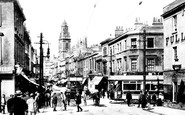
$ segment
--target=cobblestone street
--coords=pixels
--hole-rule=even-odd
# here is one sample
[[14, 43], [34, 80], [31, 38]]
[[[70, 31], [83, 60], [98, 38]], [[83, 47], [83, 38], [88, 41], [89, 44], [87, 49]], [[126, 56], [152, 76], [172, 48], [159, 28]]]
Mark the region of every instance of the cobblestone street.
[[[88, 104], [86, 107], [82, 102], [81, 106], [83, 109], [83, 111], [81, 112], [75, 112], [77, 111], [76, 107], [73, 102], [71, 106], [68, 106], [67, 111], [62, 111], [61, 107], [57, 107], [57, 111], [52, 111], [54, 110], [50, 107], [44, 109], [40, 109], [40, 113], [37, 113], [37, 115], [174, 115], [176, 114], [181, 115], [185, 115], [185, 111], [184, 110], [174, 109], [166, 107], [154, 107], [150, 110], [145, 109], [144, 111], [142, 108], [137, 108], [137, 105], [132, 105], [129, 107], [125, 104], [114, 104], [108, 103], [111, 101], [107, 99], [101, 99], [100, 106], [94, 106], [92, 100], [87, 100]], [[8, 115], [7, 113], [6, 115]]]

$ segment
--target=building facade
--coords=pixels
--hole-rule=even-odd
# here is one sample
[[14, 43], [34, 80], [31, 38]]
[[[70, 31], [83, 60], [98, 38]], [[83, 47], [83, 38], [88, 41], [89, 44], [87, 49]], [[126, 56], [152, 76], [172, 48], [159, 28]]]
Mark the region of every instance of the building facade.
[[164, 87], [165, 99], [168, 99], [172, 101], [177, 101], [178, 86], [180, 85], [180, 81], [183, 80], [184, 82], [185, 78], [184, 74], [185, 70], [185, 60], [184, 62], [185, 54], [184, 52], [185, 48], [185, 36], [184, 30], [185, 32], [185, 27], [183, 24], [185, 21], [184, 11], [185, 5], [185, 0], [176, 0], [165, 7], [163, 8], [163, 12], [162, 16], [164, 20]]
[[[153, 22], [151, 26], [143, 24], [137, 20], [136, 21], [135, 25], [135, 29], [131, 29], [124, 32], [120, 35], [116, 36], [113, 40], [109, 40], [108, 44], [104, 44], [103, 53], [104, 62], [107, 62], [107, 64], [103, 64], [104, 68], [108, 64], [107, 70], [109, 74], [110, 72], [109, 78], [108, 76], [109, 84], [108, 89], [113, 92], [115, 93], [113, 95], [112, 93], [112, 98], [125, 98], [125, 95], [128, 90], [132, 92], [134, 98], [138, 98], [139, 91], [143, 89], [143, 85], [144, 57], [145, 57], [146, 81], [145, 89], [148, 91], [153, 92], [151, 93], [156, 92], [157, 88], [162, 91], [163, 77], [163, 27], [162, 20], [160, 19], [154, 18]], [[145, 42], [146, 47], [145, 48], [145, 55], [144, 54], [144, 42]], [[107, 48], [106, 50], [107, 46], [108, 45], [108, 50]], [[144, 36], [146, 39], [144, 40]]]
[[[35, 88], [30, 88], [33, 84], [35, 85], [37, 84], [33, 82], [27, 77], [32, 75], [32, 62], [31, 43], [29, 35], [29, 33], [26, 29], [24, 23], [26, 19], [24, 15], [23, 11], [18, 1], [16, 0], [0, 0], [0, 20], [1, 18], [0, 25], [0, 31], [3, 36], [1, 36], [1, 48], [0, 46], [1, 56], [0, 75], [1, 85], [0, 83], [1, 89], [1, 94], [5, 94], [7, 96], [14, 93], [16, 90], [20, 90], [25, 92], [33, 89]], [[18, 66], [21, 67], [21, 75], [18, 71]]]

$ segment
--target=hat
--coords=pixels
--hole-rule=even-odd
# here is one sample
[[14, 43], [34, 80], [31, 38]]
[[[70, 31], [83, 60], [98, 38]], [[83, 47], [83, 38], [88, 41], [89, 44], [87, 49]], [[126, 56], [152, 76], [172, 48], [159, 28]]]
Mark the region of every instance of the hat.
[[19, 90], [17, 90], [15, 93], [15, 95], [19, 96], [23, 93]]
[[34, 97], [34, 94], [32, 93], [31, 92], [30, 97]]

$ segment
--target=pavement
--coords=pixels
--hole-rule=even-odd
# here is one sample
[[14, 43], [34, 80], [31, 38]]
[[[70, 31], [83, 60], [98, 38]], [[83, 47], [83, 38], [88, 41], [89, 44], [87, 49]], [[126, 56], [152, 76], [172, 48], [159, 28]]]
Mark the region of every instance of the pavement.
[[[93, 102], [90, 98], [90, 100], [87, 100], [87, 106], [84, 106], [83, 102], [81, 105], [83, 109], [84, 107], [84, 111], [90, 111], [94, 113], [97, 115], [96, 113], [98, 113], [102, 107], [103, 106], [105, 108], [109, 108], [103, 113], [108, 113], [105, 115], [108, 115], [109, 110], [111, 113], [111, 109], [115, 111], [119, 111], [119, 113], [121, 113], [126, 111], [128, 110], [124, 110], [124, 108], [128, 108], [126, 104], [124, 103], [119, 103], [117, 104], [113, 103], [113, 100], [110, 100], [106, 98], [104, 99], [101, 98], [100, 102], [100, 106], [94, 106]], [[174, 115], [176, 114], [181, 115], [185, 115], [185, 110], [175, 109], [167, 107], [159, 106], [151, 107], [150, 109], [146, 109], [138, 108], [137, 105], [132, 104], [130, 108], [129, 106], [130, 111], [134, 111], [138, 112], [138, 114], [136, 115], [140, 115], [139, 114], [139, 111], [141, 115], [142, 114], [141, 112], [149, 113], [153, 114], [164, 115]], [[68, 106], [67, 111], [63, 111], [61, 107], [59, 105], [57, 108], [57, 112], [56, 110], [55, 115], [60, 115], [62, 110], [62, 114], [67, 114], [65, 115], [72, 114], [80, 114], [76, 112], [76, 109], [75, 102], [73, 102], [72, 101], [71, 106]], [[50, 115], [54, 113], [53, 110], [53, 108], [49, 107], [45, 108], [40, 109], [40, 113], [37, 113], [37, 115]], [[7, 111], [6, 114], [1, 114], [0, 112], [0, 115], [8, 115]], [[82, 114], [81, 111], [80, 113]], [[113, 108], [114, 107], [116, 108]]]

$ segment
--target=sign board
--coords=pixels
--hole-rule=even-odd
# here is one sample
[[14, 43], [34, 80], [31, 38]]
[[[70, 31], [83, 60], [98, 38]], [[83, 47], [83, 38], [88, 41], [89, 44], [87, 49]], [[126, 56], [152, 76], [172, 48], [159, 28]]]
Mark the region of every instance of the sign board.
[[13, 67], [11, 66], [0, 66], [0, 73], [6, 74], [9, 73], [13, 73]]

